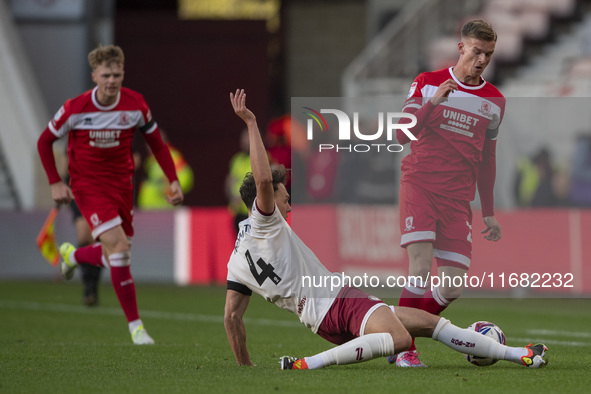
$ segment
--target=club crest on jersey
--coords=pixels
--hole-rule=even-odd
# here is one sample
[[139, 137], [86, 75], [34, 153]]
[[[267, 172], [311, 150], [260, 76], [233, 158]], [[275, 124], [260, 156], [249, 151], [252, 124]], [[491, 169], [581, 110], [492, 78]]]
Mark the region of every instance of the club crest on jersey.
[[414, 217], [410, 216], [405, 219], [405, 230], [403, 231], [409, 231], [414, 230]]
[[481, 108], [477, 111], [485, 117], [490, 117], [491, 105], [490, 103], [486, 101], [482, 101]]
[[118, 125], [122, 125], [123, 126], [128, 124], [129, 122], [128, 116], [127, 113], [123, 112], [121, 112], [119, 116], [119, 120]]
[[55, 115], [53, 120], [57, 122], [62, 116], [65, 112], [65, 110], [64, 106], [61, 106]]
[[407, 98], [409, 98], [415, 93], [417, 86], [417, 82], [413, 82], [410, 88]]
[[101, 222], [97, 214], [95, 213], [93, 213], [90, 217], [91, 222], [95, 227], [98, 226]]

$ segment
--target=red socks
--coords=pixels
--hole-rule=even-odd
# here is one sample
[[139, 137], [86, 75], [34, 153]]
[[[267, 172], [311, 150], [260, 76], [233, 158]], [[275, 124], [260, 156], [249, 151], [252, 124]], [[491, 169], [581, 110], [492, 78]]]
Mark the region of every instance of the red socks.
[[102, 261], [102, 248], [100, 242], [97, 242], [91, 245], [78, 248], [76, 250], [74, 253], [74, 257], [77, 263], [83, 263], [101, 267], [103, 266]]
[[[410, 307], [423, 310], [435, 315], [440, 315], [441, 312], [446, 309], [450, 302], [443, 298], [437, 288], [433, 291], [429, 290], [424, 294], [416, 294], [404, 288], [402, 291], [399, 301], [399, 306]], [[411, 345], [407, 351], [416, 351], [415, 340], [413, 336]]]
[[441, 312], [446, 309], [449, 304], [449, 302], [441, 297], [438, 291], [432, 292], [434, 291], [429, 290], [424, 296], [422, 300], [422, 304], [420, 309], [424, 310], [432, 314], [436, 315], [440, 315]]
[[[399, 301], [399, 306], [407, 307], [411, 307], [417, 309], [422, 309], [423, 295], [421, 294], [416, 294], [404, 288], [402, 291]], [[407, 351], [416, 351], [415, 339], [413, 336], [411, 345]]]
[[139, 319], [139, 315], [137, 306], [136, 293], [135, 287], [129, 266], [118, 267], [116, 266], [111, 266], [111, 278], [114, 289], [127, 320], [129, 322]]

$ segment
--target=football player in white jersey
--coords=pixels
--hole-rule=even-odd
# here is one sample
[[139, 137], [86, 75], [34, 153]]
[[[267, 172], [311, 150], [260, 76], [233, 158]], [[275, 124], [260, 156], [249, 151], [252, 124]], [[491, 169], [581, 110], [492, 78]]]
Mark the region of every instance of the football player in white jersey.
[[224, 321], [227, 337], [239, 365], [253, 365], [246, 344], [246, 331], [243, 318], [253, 291], [280, 307], [297, 315], [304, 324], [314, 332], [338, 346], [310, 357], [296, 358], [285, 356], [280, 359], [281, 369], [316, 369], [335, 364], [348, 364], [391, 355], [405, 350], [411, 345], [411, 337], [431, 337], [462, 353], [511, 361], [528, 367], [537, 368], [546, 364], [544, 357], [547, 349], [543, 344], [529, 345], [523, 348], [508, 347], [474, 331], [459, 328], [446, 319], [414, 308], [388, 306], [377, 298], [355, 288], [346, 286], [333, 289], [302, 286], [302, 275], [332, 275], [291, 229], [285, 220], [290, 209], [289, 195], [285, 187], [285, 168], [271, 170], [254, 114], [246, 106], [245, 90], [238, 90], [229, 95], [234, 111], [246, 124], [249, 132], [252, 173], [248, 173], [240, 190], [242, 198], [249, 209], [249, 218], [240, 223], [240, 228], [235, 247], [228, 264], [228, 281]]

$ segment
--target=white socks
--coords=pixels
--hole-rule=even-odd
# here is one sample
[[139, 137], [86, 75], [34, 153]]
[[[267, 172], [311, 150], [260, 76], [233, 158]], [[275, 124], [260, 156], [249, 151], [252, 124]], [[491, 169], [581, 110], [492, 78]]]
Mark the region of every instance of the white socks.
[[143, 323], [141, 319], [137, 319], [128, 323], [129, 327], [129, 330], [132, 335], [134, 331], [135, 331], [135, 329], [143, 325]]
[[522, 362], [521, 357], [525, 356], [529, 353], [528, 349], [524, 348], [508, 347], [507, 348], [505, 356], [505, 360], [510, 361], [511, 361], [518, 364], [523, 365], [523, 360]]
[[[511, 347], [498, 343], [493, 339], [471, 330], [457, 327], [445, 318], [441, 318], [438, 323], [433, 333], [432, 338], [461, 353], [469, 354], [482, 357], [489, 357], [495, 359], [511, 361], [518, 364], [522, 364], [521, 357], [528, 354], [528, 349]], [[391, 356], [394, 352], [394, 342], [390, 333], [373, 333], [356, 338], [346, 343], [310, 357], [304, 357], [309, 369], [316, 369], [336, 364], [341, 365], [370, 360], [377, 357]]]
[[346, 343], [313, 356], [304, 358], [307, 364], [309, 369], [316, 369], [335, 364], [340, 365], [366, 361], [378, 357], [391, 356], [394, 352], [394, 342], [390, 333], [373, 333], [356, 338]]
[[495, 359], [511, 361], [522, 365], [521, 357], [528, 354], [527, 349], [523, 348], [508, 347], [497, 342], [493, 339], [483, 335], [475, 331], [460, 328], [454, 325], [447, 319], [441, 317], [433, 333], [432, 338], [459, 352], [482, 357], [489, 357]]

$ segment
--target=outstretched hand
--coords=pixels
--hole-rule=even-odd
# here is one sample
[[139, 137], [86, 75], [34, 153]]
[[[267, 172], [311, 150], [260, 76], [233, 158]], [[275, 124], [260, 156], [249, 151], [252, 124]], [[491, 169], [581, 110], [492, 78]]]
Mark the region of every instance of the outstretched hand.
[[458, 85], [454, 80], [450, 78], [441, 84], [438, 88], [434, 95], [431, 99], [431, 103], [436, 106], [448, 100], [449, 95], [458, 89]]
[[68, 185], [67, 185], [62, 181], [58, 181], [60, 182], [55, 183], [50, 186], [51, 188], [52, 199], [58, 204], [67, 204], [71, 202], [74, 198], [73, 193]]
[[488, 240], [495, 242], [501, 239], [501, 228], [498, 222], [494, 216], [483, 217], [484, 224], [488, 227], [480, 232], [483, 234], [488, 234], [483, 237]]
[[230, 93], [230, 99], [235, 113], [246, 123], [248, 123], [256, 120], [255, 116], [246, 106], [246, 94], [243, 89], [237, 89], [235, 93]]
[[178, 180], [174, 180], [170, 185], [170, 189], [166, 196], [166, 201], [170, 204], [174, 206], [180, 205], [183, 201], [184, 197], [181, 186]]

